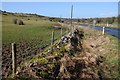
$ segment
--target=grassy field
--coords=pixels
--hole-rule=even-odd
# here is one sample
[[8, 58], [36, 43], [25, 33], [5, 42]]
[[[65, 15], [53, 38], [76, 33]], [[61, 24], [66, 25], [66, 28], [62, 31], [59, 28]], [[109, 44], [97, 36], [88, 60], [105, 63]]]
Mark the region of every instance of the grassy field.
[[[50, 22], [49, 20], [45, 20], [44, 18], [33, 16], [35, 15], [32, 15], [28, 17], [22, 17], [17, 14], [12, 15], [12, 14], [7, 13], [7, 15], [2, 15], [2, 58], [3, 62], [2, 60], [3, 66], [3, 77], [7, 78], [11, 73], [11, 65], [8, 65], [12, 63], [11, 58], [11, 43], [15, 42], [16, 43], [17, 51], [17, 65], [20, 65], [20, 63], [37, 54], [40, 54], [43, 49], [49, 45], [50, 45], [51, 41], [52, 35], [51, 36], [53, 29], [55, 33], [55, 38], [60, 38], [61, 34], [61, 29], [54, 29], [50, 26], [57, 25], [59, 24], [56, 22]], [[15, 19], [21, 20], [23, 21], [25, 25], [22, 25], [14, 24], [13, 20]], [[63, 34], [65, 31], [65, 29], [63, 29]], [[8, 68], [6, 67], [7, 65], [8, 67]], [[6, 69], [6, 73], [5, 71]]]
[[[51, 22], [44, 20], [42, 20], [38, 18], [37, 21], [35, 20], [33, 16], [33, 19], [29, 18], [32, 20], [26, 20], [27, 18], [22, 19], [25, 24], [26, 25], [18, 25], [13, 23], [13, 19], [18, 18], [16, 19], [20, 19], [19, 17], [15, 17], [10, 15], [10, 16], [3, 15], [3, 25], [2, 23], [3, 27], [2, 26], [3, 30], [2, 29], [3, 36], [3, 44], [8, 44], [14, 42], [18, 43], [19, 42], [25, 41], [26, 42], [30, 42], [30, 41], [35, 44], [36, 43], [41, 41], [43, 42], [47, 41], [51, 39], [52, 28], [50, 27], [54, 24], [56, 24], [55, 22]], [[60, 30], [55, 30], [55, 34], [56, 38], [58, 36], [60, 36]]]

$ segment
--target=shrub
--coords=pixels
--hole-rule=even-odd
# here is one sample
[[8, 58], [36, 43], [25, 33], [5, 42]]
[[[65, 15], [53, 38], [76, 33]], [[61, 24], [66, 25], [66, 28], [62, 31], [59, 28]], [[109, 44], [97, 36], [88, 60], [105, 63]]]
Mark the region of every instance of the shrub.
[[20, 19], [18, 24], [20, 25], [24, 25], [24, 22], [21, 20]]
[[14, 24], [17, 24], [17, 19], [15, 19], [13, 20]]

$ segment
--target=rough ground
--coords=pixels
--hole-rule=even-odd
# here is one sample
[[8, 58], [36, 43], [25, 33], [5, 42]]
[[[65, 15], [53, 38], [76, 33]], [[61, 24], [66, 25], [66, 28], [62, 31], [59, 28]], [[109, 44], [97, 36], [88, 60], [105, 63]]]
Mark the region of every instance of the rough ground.
[[[20, 42], [22, 43], [16, 44], [17, 46], [16, 45], [17, 53], [16, 57], [17, 59], [17, 66], [20, 66], [20, 63], [24, 62], [25, 60], [29, 59], [37, 54], [38, 54], [43, 50], [41, 48], [37, 48], [31, 49], [28, 47], [30, 45], [24, 42]], [[12, 54], [11, 51], [12, 53], [11, 48], [11, 44], [7, 45], [2, 44], [2, 76], [5, 78], [9, 77], [9, 76], [12, 72]]]
[[[105, 54], [99, 54], [104, 51], [104, 48], [102, 48], [102, 44], [103, 45], [110, 42], [110, 38], [99, 33], [94, 34], [93, 32], [91, 33], [89, 33], [90, 28], [86, 28], [78, 27], [80, 28], [76, 31], [73, 32], [75, 32], [74, 36], [72, 33], [65, 36], [59, 41], [55, 43], [52, 47], [47, 48], [44, 52], [34, 57], [29, 61], [26, 62], [21, 66], [17, 68], [17, 73], [16, 78], [19, 79], [25, 78], [34, 79], [32, 78], [39, 79], [93, 79], [98, 80], [112, 78], [110, 77], [110, 73], [111, 72], [107, 71], [108, 66], [105, 62], [105, 56], [102, 56]], [[81, 31], [79, 31], [79, 30], [83, 30]], [[93, 29], [92, 31], [94, 31]], [[83, 32], [84, 30], [84, 34]], [[86, 31], [88, 32], [85, 32]]]
[[113, 52], [113, 50], [109, 51], [109, 48], [104, 47], [104, 45], [110, 43], [111, 41], [111, 39], [107, 36], [101, 34], [103, 33], [83, 27], [85, 28], [79, 26], [78, 29], [79, 30], [74, 30], [74, 33], [70, 33], [62, 37], [60, 41], [56, 41], [53, 46], [51, 46], [47, 48], [41, 53], [35, 56], [29, 60], [24, 62], [24, 63], [17, 67], [16, 78], [22, 80], [23, 78], [25, 79], [29, 79], [31, 80], [36, 79], [40, 80], [40, 79], [44, 80], [49, 79], [55, 80], [58, 79], [62, 80], [60, 79], [76, 79], [74, 80], [85, 79], [102, 80], [102, 79], [107, 80], [105, 79], [111, 78], [111, 73], [112, 73], [111, 69], [115, 68], [117, 70], [115, 66], [117, 65], [115, 65], [111, 66], [106, 63], [106, 57], [105, 55], [111, 52]]

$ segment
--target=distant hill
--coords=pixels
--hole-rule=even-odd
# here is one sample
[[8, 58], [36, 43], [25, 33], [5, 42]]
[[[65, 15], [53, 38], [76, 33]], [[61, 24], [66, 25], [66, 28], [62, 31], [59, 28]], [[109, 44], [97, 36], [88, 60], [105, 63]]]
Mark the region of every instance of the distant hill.
[[[4, 15], [10, 15], [22, 17], [24, 18], [25, 17], [32, 17], [41, 18], [42, 19], [51, 21], [56, 22], [69, 23], [71, 23], [71, 19], [70, 18], [66, 18], [52, 17], [35, 14], [27, 13], [16, 13], [4, 11], [0, 10], [0, 14], [1, 13]], [[116, 24], [118, 21], [118, 17], [114, 17], [116, 16], [112, 17], [100, 18], [83, 18], [79, 19], [81, 18], [76, 18], [72, 19], [72, 22], [74, 22], [86, 24], [86, 23], [91, 24], [93, 23], [93, 20], [96, 20], [96, 24], [107, 24], [105, 23], [112, 24]]]

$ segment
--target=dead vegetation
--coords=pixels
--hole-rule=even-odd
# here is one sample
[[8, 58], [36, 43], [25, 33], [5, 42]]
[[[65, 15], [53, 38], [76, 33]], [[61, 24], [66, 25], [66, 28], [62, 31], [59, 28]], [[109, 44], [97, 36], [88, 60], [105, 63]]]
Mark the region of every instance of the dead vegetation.
[[[99, 80], [106, 79], [110, 78], [110, 74], [111, 73], [107, 72], [108, 65], [104, 63], [105, 59], [105, 57], [95, 52], [98, 51], [99, 47], [104, 44], [109, 42], [110, 41], [108, 37], [103, 36], [99, 35], [99, 39], [98, 37], [92, 41], [92, 38], [89, 37], [89, 38], [86, 39], [86, 38], [87, 37], [83, 38], [87, 34], [75, 29], [74, 33], [71, 33], [63, 37], [58, 43], [54, 44], [53, 49], [48, 49], [47, 52], [43, 52], [42, 54], [38, 55], [35, 57], [30, 60], [32, 61], [27, 62], [22, 66], [18, 69], [17, 76], [18, 79], [24, 78], [27, 79], [31, 78], [44, 79], [76, 79], [88, 79]], [[87, 43], [88, 39], [90, 42], [91, 43]], [[70, 40], [73, 39], [74, 37], [74, 40]], [[87, 36], [88, 37], [88, 34]], [[74, 45], [75, 44], [77, 45]]]

